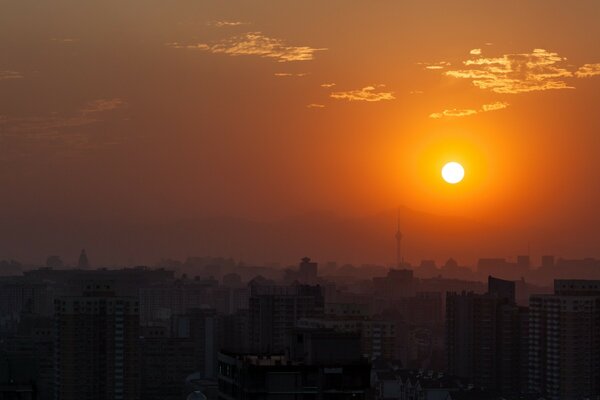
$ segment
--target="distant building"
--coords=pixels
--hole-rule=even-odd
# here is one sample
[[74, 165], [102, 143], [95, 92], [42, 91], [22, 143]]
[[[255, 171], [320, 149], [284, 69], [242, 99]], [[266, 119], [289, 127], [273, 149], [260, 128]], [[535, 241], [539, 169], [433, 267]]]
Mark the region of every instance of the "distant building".
[[284, 281], [289, 284], [296, 282], [303, 284], [316, 285], [318, 282], [318, 263], [314, 262], [313, 263], [309, 257], [303, 257], [298, 267], [298, 270], [288, 269], [284, 271]]
[[411, 269], [390, 269], [386, 277], [377, 277], [373, 278], [374, 293], [376, 296], [388, 299], [400, 297], [415, 296], [415, 284], [413, 272]]
[[550, 269], [554, 267], [555, 265], [555, 260], [554, 256], [550, 255], [543, 255], [541, 259], [541, 267], [545, 269]]
[[298, 272], [299, 283], [309, 284], [313, 284], [313, 285], [317, 283], [318, 269], [318, 264], [315, 262], [311, 262], [311, 259], [305, 256], [301, 261]]
[[90, 265], [85, 249], [82, 249], [81, 254], [80, 254], [77, 267], [80, 269], [87, 269], [91, 266]]
[[103, 282], [91, 282], [86, 285], [83, 295], [58, 297], [55, 301], [56, 361], [56, 371], [55, 386], [56, 400], [107, 399], [124, 400], [139, 399], [139, 353], [138, 349], [139, 329], [139, 311], [137, 298], [116, 296], [110, 284]]
[[252, 285], [249, 303], [249, 318], [250, 346], [253, 351], [264, 353], [281, 352], [285, 347], [286, 337], [295, 326], [297, 321], [302, 318], [323, 316], [324, 300], [320, 286], [299, 285], [287, 286], [264, 286]]
[[554, 280], [554, 294], [542, 295], [531, 295], [530, 302], [529, 389], [551, 400], [594, 398], [600, 397], [600, 280]]

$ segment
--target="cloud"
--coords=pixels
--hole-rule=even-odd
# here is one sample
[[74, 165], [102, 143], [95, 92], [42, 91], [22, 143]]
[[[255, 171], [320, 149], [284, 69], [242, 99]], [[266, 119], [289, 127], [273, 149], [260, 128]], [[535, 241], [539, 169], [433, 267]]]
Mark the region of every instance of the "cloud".
[[474, 86], [498, 93], [514, 94], [528, 92], [561, 89], [569, 89], [574, 88], [564, 81], [574, 74], [563, 66], [567, 59], [555, 53], [542, 49], [534, 49], [531, 53], [509, 54], [494, 58], [478, 57], [463, 61], [464, 69], [448, 70], [445, 74], [452, 77], [471, 80]]
[[219, 28], [226, 27], [232, 27], [245, 25], [249, 25], [249, 23], [248, 22], [234, 21], [218, 20], [216, 21], [212, 21], [207, 24], [210, 26], [214, 26]]
[[[335, 99], [353, 101], [357, 101], [376, 102], [395, 99], [393, 92], [381, 91], [377, 89], [373, 86], [368, 86], [361, 89], [355, 90], [334, 92], [330, 94], [330, 97]], [[378, 87], [382, 88], [385, 85], [379, 85]]]
[[476, 48], [471, 50], [470, 49], [470, 54], [473, 55], [480, 55], [482, 52], [481, 48]]
[[6, 127], [2, 135], [27, 135], [29, 134], [35, 136], [51, 134], [55, 134], [65, 128], [70, 128], [83, 126], [93, 124], [102, 121], [100, 117], [102, 113], [114, 110], [123, 106], [125, 102], [117, 97], [112, 99], [99, 99], [90, 102], [76, 112], [77, 113], [65, 114], [53, 113], [46, 116], [12, 119], [4, 117], [4, 120], [0, 120]]
[[182, 49], [203, 50], [210, 50], [210, 46], [206, 44], [201, 43], [193, 44], [184, 44], [177, 42], [166, 43], [167, 46], [178, 49]]
[[600, 63], [596, 63], [594, 64], [585, 64], [579, 68], [578, 69], [575, 73], [575, 76], [579, 78], [584, 78], [596, 76], [600, 75]]
[[63, 43], [72, 43], [79, 42], [80, 40], [76, 38], [52, 38], [51, 41]]
[[118, 98], [113, 98], [111, 99], [99, 99], [88, 103], [85, 107], [81, 109], [81, 112], [85, 114], [88, 113], [94, 113], [108, 111], [116, 109], [121, 107], [126, 104], [122, 99]]
[[192, 44], [168, 43], [170, 47], [202, 50], [215, 54], [225, 54], [231, 56], [255, 56], [274, 59], [278, 62], [284, 62], [307, 61], [313, 60], [315, 52], [326, 50], [322, 48], [314, 48], [307, 46], [290, 46], [280, 39], [268, 37], [259, 32], [251, 32], [239, 36], [235, 36], [214, 44], [203, 44], [205, 43]]
[[284, 72], [280, 72], [278, 73], [274, 73], [274, 76], [279, 77], [303, 77], [308, 75], [308, 73], [292, 73]]
[[3, 70], [5, 71], [0, 71], [0, 81], [2, 80], [6, 80], [21, 79], [25, 77], [20, 73], [20, 72], [8, 70]]
[[320, 85], [321, 87], [326, 88], [330, 88], [335, 86], [337, 84], [333, 83], [324, 83]]
[[496, 102], [494, 103], [488, 104], [484, 104], [482, 107], [481, 111], [483, 112], [494, 111], [503, 109], [508, 108], [509, 104], [505, 102]]
[[431, 70], [440, 70], [445, 68], [451, 65], [450, 63], [445, 61], [440, 61], [442, 62], [436, 62], [432, 63], [426, 62], [420, 62], [416, 64], [420, 65], [424, 65], [424, 69]]
[[428, 116], [431, 118], [436, 119], [440, 119], [446, 117], [461, 117], [473, 115], [477, 114], [477, 110], [471, 109], [449, 109], [441, 112], [433, 113]]
[[307, 108], [316, 108], [320, 109], [321, 108], [325, 108], [325, 105], [321, 104], [313, 103], [306, 105]]
[[471, 116], [480, 113], [495, 111], [507, 108], [509, 104], [505, 102], [493, 102], [495, 103], [486, 104], [482, 105], [480, 109], [449, 109], [434, 113], [430, 114], [428, 118], [436, 119], [440, 119], [448, 117], [453, 118]]

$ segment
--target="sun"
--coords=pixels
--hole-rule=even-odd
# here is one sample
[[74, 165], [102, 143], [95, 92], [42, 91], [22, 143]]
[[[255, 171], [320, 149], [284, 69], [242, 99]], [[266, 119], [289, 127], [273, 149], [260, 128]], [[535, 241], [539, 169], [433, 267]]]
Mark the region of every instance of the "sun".
[[441, 173], [444, 180], [445, 181], [450, 184], [456, 184], [462, 181], [464, 177], [465, 172], [463, 166], [456, 162], [447, 162], [442, 169]]

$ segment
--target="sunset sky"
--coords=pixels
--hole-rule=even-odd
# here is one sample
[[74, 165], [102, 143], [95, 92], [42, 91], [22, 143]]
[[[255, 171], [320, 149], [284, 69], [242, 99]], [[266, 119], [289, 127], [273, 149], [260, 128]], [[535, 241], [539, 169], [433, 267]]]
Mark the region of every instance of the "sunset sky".
[[[325, 210], [347, 218], [365, 217], [401, 206], [423, 213], [458, 217], [519, 232], [543, 232], [568, 244], [555, 250], [571, 256], [600, 256], [595, 246], [600, 236], [600, 3], [595, 0], [562, 1], [305, 0], [218, 1], [192, 0], [1, 1], [0, 11], [0, 218], [6, 228], [41, 220], [81, 223], [162, 223], [181, 219], [231, 216], [266, 222]], [[462, 183], [450, 186], [441, 179], [440, 170], [447, 161], [461, 162], [467, 172]], [[543, 239], [525, 237], [545, 252]], [[3, 247], [0, 257], [22, 256]], [[41, 255], [54, 249], [41, 246]]]

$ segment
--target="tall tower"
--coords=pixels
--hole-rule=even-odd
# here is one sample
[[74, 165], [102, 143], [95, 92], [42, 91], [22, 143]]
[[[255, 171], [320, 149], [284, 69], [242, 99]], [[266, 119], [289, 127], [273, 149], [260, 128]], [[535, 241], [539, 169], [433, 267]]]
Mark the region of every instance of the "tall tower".
[[90, 266], [85, 249], [84, 248], [81, 252], [78, 262], [78, 268], [81, 269], [86, 269]]
[[397, 222], [397, 230], [395, 235], [396, 243], [396, 258], [397, 268], [402, 268], [403, 261], [401, 251], [401, 246], [402, 234], [400, 230], [400, 210], [398, 207]]

